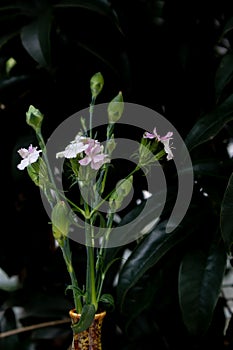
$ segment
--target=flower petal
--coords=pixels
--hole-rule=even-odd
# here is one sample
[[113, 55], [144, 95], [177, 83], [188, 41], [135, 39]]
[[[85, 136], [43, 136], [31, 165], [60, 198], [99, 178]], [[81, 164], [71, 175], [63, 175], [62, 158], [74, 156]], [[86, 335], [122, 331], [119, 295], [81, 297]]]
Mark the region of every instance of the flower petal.
[[88, 165], [91, 161], [91, 157], [87, 156], [83, 158], [84, 159], [79, 160], [79, 164], [83, 165], [84, 166]]
[[143, 138], [147, 138], [151, 139], [155, 138], [155, 135], [151, 133], [147, 132], [146, 131], [143, 135]]
[[22, 160], [21, 160], [20, 164], [16, 165], [19, 170], [22, 170], [29, 165], [37, 161], [39, 157], [39, 154], [43, 151], [41, 150], [37, 150], [37, 147], [33, 147], [31, 144], [28, 149], [24, 148], [22, 148], [18, 150], [18, 154], [24, 159]]

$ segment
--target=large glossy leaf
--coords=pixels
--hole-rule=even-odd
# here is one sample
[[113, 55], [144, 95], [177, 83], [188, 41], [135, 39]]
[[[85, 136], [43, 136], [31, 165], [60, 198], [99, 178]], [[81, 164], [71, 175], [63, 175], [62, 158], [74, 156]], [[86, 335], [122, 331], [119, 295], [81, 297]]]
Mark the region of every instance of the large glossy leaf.
[[19, 34], [20, 30], [16, 31], [10, 32], [9, 33], [0, 37], [0, 47], [7, 43], [8, 41], [12, 39]]
[[226, 86], [231, 80], [233, 76], [233, 53], [231, 52], [222, 57], [220, 64], [216, 72], [215, 81], [215, 88], [216, 96], [218, 99], [223, 90]]
[[117, 15], [113, 9], [110, 5], [109, 2], [101, 0], [96, 1], [88, 0], [63, 0], [54, 5], [54, 8], [82, 8], [88, 10], [93, 11], [101, 15], [106, 16], [114, 23], [120, 32], [122, 32], [122, 30], [119, 23]]
[[17, 76], [14, 76], [9, 78], [5, 78], [0, 80], [0, 92], [2, 93], [8, 90], [12, 92], [15, 87], [20, 85], [21, 84], [25, 86], [30, 80], [30, 76], [28, 75], [21, 75]]
[[32, 22], [28, 25], [23, 27], [21, 31], [21, 36], [22, 44], [29, 54], [40, 66], [45, 67], [50, 65], [51, 56], [50, 34], [52, 22], [52, 15], [50, 11], [45, 12], [47, 13], [42, 13], [36, 20]]
[[199, 175], [204, 176], [217, 177], [221, 177], [221, 163], [217, 160], [213, 158], [212, 159], [208, 158], [203, 158], [205, 159], [198, 159], [193, 162], [193, 167], [194, 173], [197, 177]]
[[185, 140], [186, 145], [189, 151], [190, 151], [199, 145], [204, 143], [214, 138], [224, 126], [225, 124], [233, 119], [233, 93], [221, 104], [215, 107], [210, 113], [206, 114], [199, 119], [190, 131], [187, 136]]
[[105, 58], [102, 54], [94, 49], [89, 45], [85, 43], [84, 43], [79, 40], [77, 43], [78, 46], [85, 51], [90, 54], [94, 56], [93, 57], [97, 58], [100, 62], [103, 62], [106, 66], [107, 67], [111, 68], [109, 69], [111, 70], [117, 74], [117, 70], [116, 67], [113, 66], [110, 61]]
[[25, 5], [27, 4], [22, 2], [21, 1], [21, 5], [18, 1], [15, 1], [15, 3], [8, 4], [2, 5], [0, 7], [0, 13], [2, 16], [2, 13], [7, 12], [9, 15], [9, 11], [10, 11], [13, 13], [19, 12], [18, 13], [22, 12], [22, 11], [24, 7], [29, 7]]
[[191, 335], [199, 336], [204, 334], [207, 330], [211, 322], [213, 314], [219, 295], [225, 270], [226, 262], [226, 255], [224, 247], [221, 241], [220, 245], [213, 243], [208, 252], [199, 248], [188, 252], [181, 263], [179, 275], [179, 300], [184, 322]]
[[134, 323], [136, 318], [140, 318], [140, 317], [145, 310], [150, 309], [157, 290], [162, 287], [160, 282], [161, 276], [160, 274], [155, 274], [151, 275], [149, 271], [148, 273], [145, 273], [135, 286], [131, 289], [127, 295], [127, 302], [125, 303], [122, 311], [124, 315], [127, 315], [127, 321], [125, 326], [126, 330]]
[[230, 17], [225, 24], [225, 25], [222, 31], [221, 37], [224, 37], [227, 33], [233, 29], [233, 17]]
[[230, 177], [226, 188], [221, 206], [220, 221], [220, 225], [223, 239], [228, 251], [230, 252], [232, 247], [233, 239], [233, 222], [232, 218], [233, 214], [233, 172]]
[[28, 15], [28, 13], [24, 11], [26, 10], [26, 9], [12, 5], [10, 7], [10, 5], [6, 7], [0, 7], [0, 29], [1, 27], [0, 34], [0, 48], [1, 50], [2, 46], [12, 39], [20, 33], [20, 30]]
[[165, 230], [166, 224], [165, 222], [161, 222], [152, 232], [145, 237], [135, 249], [125, 263], [119, 275], [117, 290], [117, 301], [121, 308], [122, 308], [125, 299], [128, 292], [147, 271], [164, 257], [167, 252], [168, 252], [187, 237], [191, 232], [191, 230], [187, 230], [186, 233], [183, 232], [178, 228], [171, 233], [167, 234]]

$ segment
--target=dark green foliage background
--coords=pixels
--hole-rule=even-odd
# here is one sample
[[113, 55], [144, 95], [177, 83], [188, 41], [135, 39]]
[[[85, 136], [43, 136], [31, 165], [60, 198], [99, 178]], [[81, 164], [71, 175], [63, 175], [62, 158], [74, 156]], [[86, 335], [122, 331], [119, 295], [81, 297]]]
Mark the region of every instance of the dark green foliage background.
[[[176, 197], [176, 176], [171, 165], [164, 166], [168, 181], [168, 198], [162, 217], [155, 229], [138, 242], [134, 242], [127, 247], [132, 253], [122, 266], [116, 287], [113, 282], [120, 265], [115, 264], [105, 284], [105, 289], [114, 295], [116, 302], [115, 310], [109, 310], [103, 330], [103, 349], [141, 350], [147, 348], [164, 349], [203, 349], [214, 347], [219, 349], [232, 348], [231, 322], [225, 333], [225, 309], [227, 301], [221, 293], [222, 279], [231, 267], [226, 264], [232, 253], [233, 229], [233, 197], [232, 160], [227, 151], [227, 146], [233, 138], [233, 13], [229, 1], [112, 0], [10, 1], [4, 0], [0, 6], [0, 106], [2, 163], [1, 168], [1, 202], [0, 267], [10, 276], [19, 275], [22, 287], [14, 292], [0, 290], [0, 332], [16, 328], [19, 322], [24, 326], [67, 317], [72, 304], [69, 292], [65, 294], [65, 288], [70, 282], [60, 252], [55, 249], [47, 216], [43, 207], [38, 190], [25, 175], [16, 170], [18, 160], [16, 151], [25, 143], [33, 142], [35, 136], [25, 123], [25, 114], [30, 104], [39, 108], [46, 117], [43, 124], [45, 139], [65, 118], [90, 104], [89, 82], [92, 75], [100, 70], [106, 83], [97, 103], [108, 102], [122, 90], [125, 101], [147, 106], [160, 113], [175, 126], [186, 143], [193, 163], [195, 184], [190, 206], [181, 224], [170, 234], [165, 233], [165, 226]], [[4, 350], [68, 349], [73, 335], [68, 323], [61, 326], [40, 329], [0, 339], [0, 348]], [[81, 280], [85, 265], [85, 249], [71, 242], [75, 266], [84, 266], [79, 271]], [[130, 207], [124, 217], [122, 223], [135, 217], [139, 208]], [[109, 250], [108, 257], [122, 257], [125, 247]], [[6, 63], [12, 56], [17, 63], [9, 72]], [[153, 220], [153, 213], [146, 213], [145, 221]], [[18, 317], [17, 307], [24, 310]], [[135, 187], [140, 194], [140, 182]]]

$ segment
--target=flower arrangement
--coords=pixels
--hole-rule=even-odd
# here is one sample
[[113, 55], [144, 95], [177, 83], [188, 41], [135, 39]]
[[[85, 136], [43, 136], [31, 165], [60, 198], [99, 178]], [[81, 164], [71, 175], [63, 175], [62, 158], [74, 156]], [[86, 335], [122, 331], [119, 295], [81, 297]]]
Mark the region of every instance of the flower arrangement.
[[[21, 160], [17, 166], [19, 170], [27, 169], [28, 174], [44, 195], [51, 209], [51, 222], [53, 235], [63, 253], [64, 260], [71, 279], [71, 285], [66, 288], [72, 289], [74, 306], [77, 313], [82, 314], [79, 322], [72, 326], [75, 333], [79, 333], [90, 326], [98, 309], [100, 303], [114, 305], [113, 297], [109, 294], [102, 293], [104, 283], [106, 275], [114, 261], [106, 262], [105, 255], [108, 245], [109, 238], [115, 225], [114, 216], [121, 206], [123, 201], [129, 194], [133, 185], [134, 174], [143, 168], [147, 171], [153, 165], [160, 161], [168, 161], [174, 158], [170, 141], [174, 133], [169, 132], [164, 136], [160, 136], [155, 127], [152, 132], [144, 131], [137, 150], [134, 155], [137, 159], [137, 163], [134, 169], [126, 177], [122, 179], [106, 194], [106, 186], [109, 182], [112, 186], [108, 173], [111, 166], [111, 156], [117, 146], [114, 137], [114, 127], [124, 113], [124, 103], [121, 91], [109, 104], [107, 109], [108, 121], [106, 129], [106, 140], [105, 145], [97, 140], [98, 134], [93, 135], [92, 123], [94, 115], [94, 107], [96, 100], [104, 85], [104, 80], [101, 73], [97, 73], [90, 79], [91, 101], [89, 112], [89, 124], [87, 129], [85, 119], [81, 120], [82, 128], [64, 150], [58, 150], [54, 157], [58, 159], [64, 159], [64, 167], [63, 174], [69, 181], [71, 189], [78, 185], [79, 196], [76, 204], [65, 191], [58, 189], [55, 179], [56, 175], [49, 161], [45, 142], [42, 135], [42, 124], [44, 116], [38, 109], [31, 105], [26, 113], [26, 123], [34, 129], [38, 142], [38, 147], [30, 144], [28, 148], [22, 148], [18, 150]], [[69, 235], [73, 226], [83, 232], [86, 249], [86, 281], [85, 286], [81, 287], [78, 280], [72, 260]], [[108, 209], [105, 215], [101, 211], [102, 204], [108, 202]], [[82, 219], [83, 226], [78, 218]], [[95, 245], [98, 238], [98, 246]]]

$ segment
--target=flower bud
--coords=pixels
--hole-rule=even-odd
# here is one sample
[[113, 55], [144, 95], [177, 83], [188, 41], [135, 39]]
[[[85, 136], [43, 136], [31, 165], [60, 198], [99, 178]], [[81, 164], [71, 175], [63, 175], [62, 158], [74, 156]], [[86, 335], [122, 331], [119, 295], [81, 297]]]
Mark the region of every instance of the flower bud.
[[126, 197], [128, 195], [132, 188], [133, 177], [132, 175], [127, 179], [123, 179], [118, 182], [116, 186], [116, 192], [122, 196]]
[[111, 212], [116, 212], [120, 207], [122, 203], [122, 202], [119, 198], [118, 200], [118, 196], [117, 192], [114, 191], [110, 198], [109, 199], [109, 205]]
[[110, 208], [112, 212], [114, 212], [120, 208], [124, 199], [130, 192], [132, 188], [133, 177], [132, 175], [127, 179], [123, 179], [118, 182], [116, 186], [116, 188], [112, 195], [110, 196], [109, 203]]
[[116, 142], [114, 138], [114, 136], [113, 134], [109, 140], [107, 140], [106, 147], [106, 153], [110, 156], [116, 147]]
[[64, 201], [59, 201], [54, 207], [52, 211], [51, 219], [52, 221], [52, 229], [54, 237], [57, 241], [58, 241], [59, 245], [63, 245], [64, 236], [67, 236], [69, 231], [70, 222], [69, 217], [69, 212], [67, 207]]
[[116, 123], [121, 117], [123, 113], [124, 107], [122, 92], [119, 92], [117, 96], [109, 103], [107, 111], [108, 113], [108, 119], [110, 124]]
[[92, 95], [92, 98], [96, 98], [98, 96], [102, 89], [104, 84], [104, 80], [102, 74], [99, 72], [98, 72], [91, 78], [90, 83], [90, 87]]
[[41, 128], [41, 126], [43, 119], [44, 116], [43, 115], [39, 110], [34, 107], [35, 106], [30, 105], [30, 106], [27, 113], [26, 111], [26, 120], [27, 124], [33, 128], [36, 132], [40, 132]]

